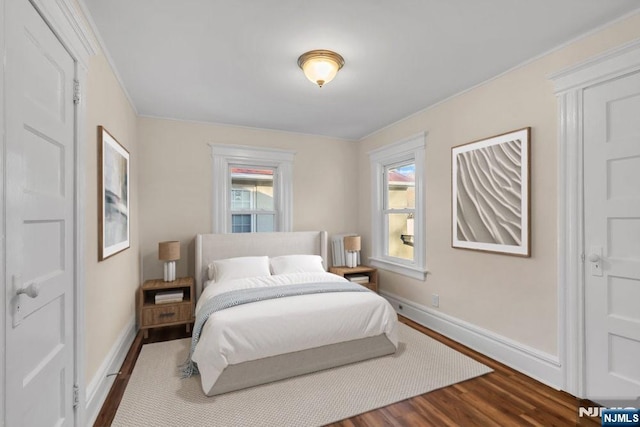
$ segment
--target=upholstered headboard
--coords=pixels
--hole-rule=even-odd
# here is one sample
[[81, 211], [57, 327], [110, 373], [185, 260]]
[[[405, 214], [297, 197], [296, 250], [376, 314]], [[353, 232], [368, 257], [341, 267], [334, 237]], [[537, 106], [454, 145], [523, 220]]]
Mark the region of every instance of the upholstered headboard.
[[207, 267], [213, 260], [245, 256], [260, 256], [265, 255], [270, 257], [295, 254], [304, 254], [321, 255], [325, 269], [327, 268], [327, 231], [314, 231], [312, 232], [292, 232], [258, 233], [216, 234], [197, 234], [195, 240], [195, 270], [196, 294], [198, 299], [203, 289], [203, 284], [207, 279]]

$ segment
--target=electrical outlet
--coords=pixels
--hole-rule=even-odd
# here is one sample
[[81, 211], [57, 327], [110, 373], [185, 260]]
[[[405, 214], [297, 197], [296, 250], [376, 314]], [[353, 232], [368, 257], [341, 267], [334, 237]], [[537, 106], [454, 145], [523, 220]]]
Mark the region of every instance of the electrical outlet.
[[435, 307], [439, 307], [439, 295], [437, 294], [432, 294], [432, 306]]

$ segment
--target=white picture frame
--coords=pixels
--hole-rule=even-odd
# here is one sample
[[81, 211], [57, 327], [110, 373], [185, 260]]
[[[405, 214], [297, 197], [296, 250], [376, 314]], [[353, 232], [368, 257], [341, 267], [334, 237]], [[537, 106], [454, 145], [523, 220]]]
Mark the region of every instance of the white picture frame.
[[531, 256], [530, 203], [530, 140], [531, 128], [528, 127], [458, 146], [452, 148], [452, 247], [525, 257]]

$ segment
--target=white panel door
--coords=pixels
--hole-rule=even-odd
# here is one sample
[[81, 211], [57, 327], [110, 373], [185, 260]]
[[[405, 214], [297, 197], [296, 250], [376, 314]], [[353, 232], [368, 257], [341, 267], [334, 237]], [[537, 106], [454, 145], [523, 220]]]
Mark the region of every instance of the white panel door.
[[28, 0], [6, 0], [6, 58], [5, 105], [7, 129], [6, 140], [6, 282], [7, 286], [6, 329], [6, 405], [5, 424], [9, 426], [70, 426], [74, 424], [73, 396], [74, 356], [73, 308], [74, 304], [74, 140], [75, 116], [73, 100], [74, 61]]
[[584, 90], [584, 175], [585, 255], [586, 392], [588, 397], [594, 400], [619, 399], [635, 400], [640, 395], [640, 73], [635, 73]]

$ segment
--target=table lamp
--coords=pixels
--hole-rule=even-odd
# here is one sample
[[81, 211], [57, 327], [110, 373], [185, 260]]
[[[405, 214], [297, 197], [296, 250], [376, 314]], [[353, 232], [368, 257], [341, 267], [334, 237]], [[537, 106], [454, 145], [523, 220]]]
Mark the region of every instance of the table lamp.
[[412, 246], [414, 246], [414, 236], [415, 222], [413, 214], [409, 214], [407, 218], [406, 225], [407, 230], [406, 234], [403, 234], [400, 236], [402, 241], [405, 245]]
[[158, 259], [165, 261], [164, 268], [164, 282], [176, 281], [176, 261], [180, 259], [180, 241], [166, 241], [159, 243], [158, 254], [159, 252]]
[[347, 253], [346, 260], [347, 267], [353, 268], [357, 266], [357, 254], [361, 249], [361, 236], [348, 236], [344, 238], [344, 248]]

